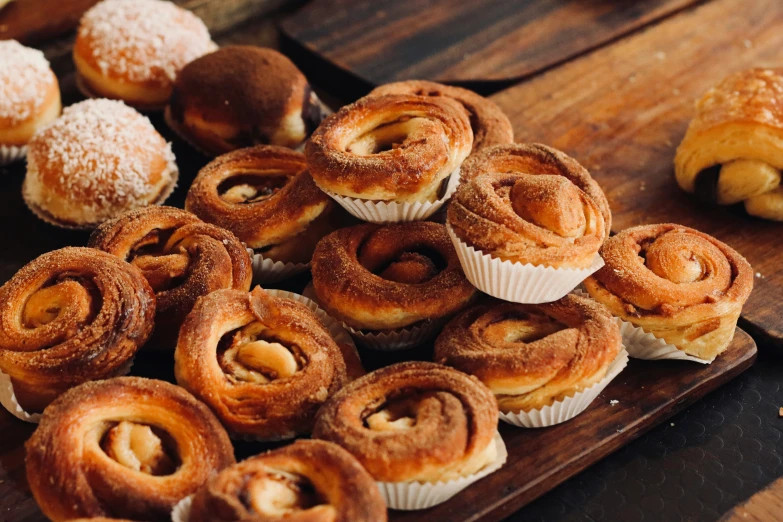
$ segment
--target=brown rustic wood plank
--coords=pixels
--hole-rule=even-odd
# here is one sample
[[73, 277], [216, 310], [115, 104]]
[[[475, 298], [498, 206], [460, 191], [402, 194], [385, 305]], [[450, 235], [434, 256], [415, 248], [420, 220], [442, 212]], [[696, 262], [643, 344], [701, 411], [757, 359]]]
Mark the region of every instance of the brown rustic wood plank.
[[641, 223], [674, 222], [694, 227], [720, 238], [746, 256], [757, 272], [754, 290], [742, 313], [754, 332], [762, 332], [775, 341], [783, 344], [783, 253], [780, 248], [783, 225], [750, 217], [740, 208], [702, 205], [678, 188], [673, 175], [673, 156], [693, 114], [693, 104], [706, 90], [733, 71], [757, 65], [780, 64], [780, 50], [783, 45], [783, 3], [776, 0], [715, 0], [645, 31], [492, 97], [513, 121], [517, 141], [541, 141], [566, 151], [585, 165], [604, 188], [612, 208], [616, 231]]
[[500, 2], [492, 0], [421, 0], [401, 2], [393, 0], [314, 0], [281, 23], [283, 35], [307, 50], [310, 60], [329, 63], [332, 70], [346, 71], [371, 85], [412, 78], [424, 78], [447, 82], [509, 82], [530, 75], [604, 44], [693, 4], [697, 0], [651, 0], [643, 2], [538, 0], [523, 2]]
[[783, 514], [783, 478], [778, 480], [760, 492], [751, 497], [748, 501], [740, 505], [733, 509], [721, 518], [721, 522], [771, 522], [779, 520]]

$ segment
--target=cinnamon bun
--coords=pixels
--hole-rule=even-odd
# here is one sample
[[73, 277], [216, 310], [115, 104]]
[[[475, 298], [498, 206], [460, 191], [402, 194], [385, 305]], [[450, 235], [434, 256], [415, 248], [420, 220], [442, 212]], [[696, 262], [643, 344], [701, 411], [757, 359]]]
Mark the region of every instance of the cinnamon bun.
[[45, 515], [56, 522], [82, 517], [126, 517], [137, 520], [168, 521], [173, 506], [181, 499], [196, 492], [212, 475], [234, 463], [233, 449], [225, 431], [209, 409], [181, 388], [162, 381], [132, 377], [120, 377], [112, 379], [87, 383], [70, 390], [61, 396], [47, 408], [38, 427], [26, 444], [26, 472], [32, 493]]
[[291, 520], [306, 522], [328, 521], [335, 522], [383, 522], [387, 520], [386, 506], [372, 478], [350, 454], [335, 444], [316, 440], [300, 440], [291, 445], [250, 458], [226, 469], [210, 480], [195, 496], [186, 522], [231, 522], [243, 520], [262, 520], [266, 521]]
[[252, 293], [236, 290], [218, 290], [200, 299], [182, 326], [175, 354], [175, 370], [177, 382], [206, 403], [232, 433], [264, 439], [282, 439], [309, 432], [316, 412], [326, 399], [346, 382], [346, 368], [342, 353], [318, 318], [306, 307], [289, 299], [271, 297], [258, 286]]
[[602, 380], [607, 374], [608, 368], [622, 350], [620, 331], [615, 320], [604, 307], [589, 299], [568, 294], [557, 302], [537, 305], [506, 303], [495, 301], [478, 305], [462, 312], [447, 325], [435, 342], [435, 361], [476, 376], [493, 391], [498, 401], [500, 411], [506, 413], [540, 409], [566, 397], [571, 397]]
[[466, 110], [470, 117], [470, 122], [474, 138], [472, 152], [496, 145], [512, 144], [514, 140], [513, 128], [508, 118], [498, 106], [491, 100], [483, 97], [470, 90], [429, 81], [421, 80], [410, 80], [386, 84], [376, 88], [368, 96], [378, 96], [390, 94], [400, 94], [437, 97], [447, 97], [458, 101]]
[[725, 350], [732, 339], [741, 310], [753, 287], [753, 274], [751, 266], [743, 257], [727, 245], [708, 235], [684, 226], [672, 224], [638, 226], [624, 230], [608, 240], [601, 251], [607, 265], [584, 282], [585, 288], [593, 298], [607, 307], [612, 314], [675, 346], [690, 355], [710, 360]]
[[125, 213], [105, 223], [93, 232], [88, 245], [124, 259], [140, 269], [155, 292], [157, 304], [156, 325], [156, 338], [166, 344], [175, 340], [180, 325], [199, 297], [216, 290], [230, 288], [247, 291], [250, 287], [252, 275], [251, 259], [245, 247], [231, 232], [203, 222], [190, 212], [170, 207], [151, 207]]
[[17, 402], [28, 412], [40, 411], [65, 390], [87, 381], [106, 378], [127, 372], [134, 356], [152, 333], [155, 310], [155, 298], [152, 290], [138, 269], [115, 257], [90, 248], [69, 247], [42, 255], [26, 265], [0, 288], [0, 370], [10, 376]]
[[317, 414], [313, 437], [336, 443], [352, 454], [378, 482], [445, 482], [474, 474], [495, 460], [498, 449], [494, 440], [497, 423], [497, 403], [492, 392], [477, 379], [447, 367], [428, 362], [407, 362], [393, 365], [373, 372], [349, 384], [330, 399]]
[[761, 218], [783, 221], [783, 188], [781, 184], [781, 171], [783, 167], [783, 111], [780, 107], [780, 94], [783, 89], [783, 68], [768, 69], [757, 68], [734, 73], [706, 93], [696, 105], [696, 115], [690, 124], [675, 157], [675, 170], [677, 182], [685, 191], [694, 193], [702, 199], [723, 205], [743, 203], [748, 213]]

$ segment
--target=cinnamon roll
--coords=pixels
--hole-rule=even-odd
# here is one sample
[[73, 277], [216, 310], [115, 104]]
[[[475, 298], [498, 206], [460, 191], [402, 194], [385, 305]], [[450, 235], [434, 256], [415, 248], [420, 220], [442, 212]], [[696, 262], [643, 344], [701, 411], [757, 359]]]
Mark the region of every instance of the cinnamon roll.
[[540, 409], [566, 397], [571, 397], [602, 380], [607, 374], [607, 370], [622, 349], [620, 332], [615, 320], [604, 307], [589, 299], [568, 294], [557, 302], [536, 305], [509, 303], [495, 301], [478, 305], [462, 312], [447, 325], [435, 342], [435, 361], [476, 376], [493, 391], [498, 401], [500, 411], [505, 413]]
[[185, 208], [206, 221], [230, 230], [243, 242], [265, 258], [286, 263], [309, 263], [316, 243], [334, 228], [337, 222], [332, 201], [316, 186], [307, 170], [304, 155], [287, 148], [271, 146], [258, 146], [232, 152], [219, 157], [201, 170], [188, 191]]
[[369, 331], [387, 331], [436, 322], [449, 316], [466, 306], [475, 295], [477, 290], [465, 279], [456, 253], [450, 242], [443, 225], [430, 222], [411, 222], [382, 226], [366, 224], [341, 229], [325, 237], [317, 246], [313, 258], [312, 268], [314, 292], [320, 305], [331, 315], [356, 330]]
[[342, 108], [323, 122], [306, 145], [307, 162], [315, 182], [328, 192], [339, 196], [389, 202], [432, 202], [438, 199], [444, 180], [454, 173], [472, 150], [473, 136], [467, 112], [459, 102], [446, 97], [399, 95], [368, 96]]
[[190, 212], [170, 207], [150, 207], [128, 212], [103, 224], [90, 237], [89, 245], [124, 259], [140, 269], [155, 292], [157, 304], [156, 337], [162, 341], [175, 340], [180, 325], [193, 306], [197, 298], [218, 289], [230, 288], [247, 291], [250, 287], [252, 275], [251, 259], [245, 247], [231, 232], [203, 222]]
[[330, 399], [318, 413], [313, 436], [336, 443], [352, 454], [378, 482], [445, 482], [474, 474], [495, 460], [498, 449], [494, 440], [497, 423], [497, 403], [492, 392], [475, 378], [441, 365], [425, 362], [410, 362], [397, 364], [377, 370], [349, 384]]
[[741, 310], [753, 287], [753, 274], [751, 266], [743, 257], [727, 245], [708, 235], [684, 226], [672, 224], [638, 226], [625, 230], [606, 241], [601, 253], [607, 265], [584, 282], [585, 288], [593, 298], [607, 307], [612, 314], [675, 346], [690, 355], [710, 360], [725, 350], [732, 339]]
[[179, 500], [195, 492], [215, 473], [234, 463], [233, 449], [225, 431], [209, 409], [182, 389], [166, 382], [135, 377], [120, 377], [108, 380], [87, 383], [66, 392], [47, 408], [38, 427], [26, 444], [26, 472], [32, 493], [45, 515], [56, 522], [82, 517], [126, 517], [137, 520], [168, 521], [171, 509]]
[[20, 406], [29, 412], [40, 411], [65, 390], [87, 381], [106, 378], [127, 372], [135, 354], [152, 333], [155, 310], [155, 298], [152, 290], [138, 269], [115, 257], [90, 248], [68, 247], [42, 255], [26, 265], [0, 288], [0, 370], [10, 376], [16, 398]]
[[386, 84], [376, 88], [370, 92], [368, 96], [378, 96], [390, 94], [400, 94], [435, 97], [446, 97], [458, 101], [466, 110], [470, 117], [470, 122], [474, 138], [472, 153], [487, 147], [513, 143], [513, 128], [508, 118], [492, 100], [483, 97], [470, 90], [429, 81], [421, 80], [410, 80]]
[[258, 286], [252, 293], [236, 290], [220, 290], [200, 299], [182, 326], [175, 354], [175, 370], [177, 382], [207, 404], [232, 433], [264, 439], [282, 439], [309, 432], [316, 412], [326, 399], [346, 382], [346, 368], [341, 351], [317, 317], [305, 306], [288, 299], [272, 298]]
[[261, 520], [268, 521], [289, 520], [307, 522], [383, 522], [387, 520], [386, 506], [372, 478], [350, 454], [335, 444], [316, 440], [300, 440], [291, 445], [250, 458], [226, 469], [211, 479], [195, 496], [186, 522], [231, 522], [243, 520]]
[[768, 69], [757, 68], [733, 73], [705, 94], [696, 105], [696, 113], [678, 150], [675, 159], [676, 179], [681, 188], [713, 203], [728, 205], [743, 202], [748, 213], [762, 218], [783, 221], [783, 188], [781, 184], [781, 171], [783, 167], [783, 111], [780, 107], [780, 99], [783, 88], [783, 68]]

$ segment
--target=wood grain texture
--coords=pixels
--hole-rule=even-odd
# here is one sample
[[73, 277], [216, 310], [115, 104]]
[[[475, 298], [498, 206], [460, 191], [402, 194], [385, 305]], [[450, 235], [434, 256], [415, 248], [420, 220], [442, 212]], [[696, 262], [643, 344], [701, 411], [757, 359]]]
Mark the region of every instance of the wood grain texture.
[[510, 82], [535, 73], [599, 46], [692, 4], [696, 0], [650, 0], [643, 2], [623, 2], [615, 0], [530, 0], [523, 2], [487, 0], [419, 0], [402, 2], [394, 0], [314, 0], [281, 23], [283, 35], [308, 50], [311, 59], [329, 62], [333, 69], [347, 71], [371, 85], [406, 79], [419, 78], [448, 82]]
[[749, 500], [733, 509], [722, 517], [720, 522], [767, 522], [779, 520], [783, 513], [783, 478], [778, 480], [760, 492], [752, 496]]
[[673, 222], [693, 227], [720, 238], [748, 258], [757, 273], [754, 290], [742, 313], [753, 333], [764, 334], [777, 343], [783, 343], [783, 252], [779, 249], [783, 225], [747, 216], [742, 208], [703, 205], [678, 188], [673, 175], [673, 156], [692, 116], [694, 101], [729, 73], [757, 65], [780, 64], [780, 50], [783, 46], [783, 3], [776, 0], [716, 0], [672, 18], [648, 30], [493, 96], [513, 122], [517, 141], [539, 141], [562, 149], [587, 167], [605, 191], [612, 207], [615, 231], [639, 224]]
[[[621, 447], [739, 374], [752, 364], [756, 356], [755, 342], [739, 328], [729, 350], [710, 365], [669, 361], [656, 362], [633, 360], [583, 414], [568, 422], [551, 428], [527, 430], [500, 423], [500, 431], [508, 448], [509, 456], [506, 465], [497, 472], [476, 483], [446, 503], [429, 510], [414, 512], [390, 512], [390, 522], [418, 522], [433, 521], [466, 522], [499, 520]], [[33, 427], [17, 420], [0, 407], [0, 432], [2, 436], [0, 448], [0, 520], [19, 522], [41, 522], [45, 520], [32, 499], [25, 479], [23, 443], [33, 431]], [[171, 379], [171, 361], [162, 354], [148, 354], [137, 359], [131, 374]], [[271, 446], [260, 443], [236, 443], [238, 459], [257, 454]], [[390, 362], [387, 355], [381, 353], [375, 361], [375, 352], [362, 352], [367, 366], [373, 368]], [[611, 400], [620, 401], [613, 406]]]

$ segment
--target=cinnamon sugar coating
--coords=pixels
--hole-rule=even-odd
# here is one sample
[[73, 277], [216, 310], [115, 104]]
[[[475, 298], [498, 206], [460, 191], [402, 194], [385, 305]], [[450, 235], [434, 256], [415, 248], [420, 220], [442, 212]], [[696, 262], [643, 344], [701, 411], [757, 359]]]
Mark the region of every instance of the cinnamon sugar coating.
[[299, 440], [293, 444], [252, 457], [226, 469], [211, 479], [194, 497], [188, 522], [232, 522], [242, 520], [317, 522], [383, 522], [387, 520], [386, 506], [372, 478], [350, 454], [335, 444], [316, 440]]
[[138, 269], [115, 257], [90, 248], [69, 247], [44, 254], [26, 265], [0, 288], [0, 370], [10, 375], [19, 404], [29, 411], [40, 411], [56, 397], [68, 389], [86, 381], [111, 377], [126, 371], [135, 354], [152, 333], [155, 310], [154, 293]]
[[249, 291], [252, 275], [252, 262], [246, 249], [232, 233], [217, 226], [205, 223], [189, 212], [171, 207], [160, 206], [144, 208], [129, 212], [105, 223], [92, 233], [89, 245], [117, 256], [138, 267], [150, 283], [156, 295], [157, 304], [156, 325], [156, 339], [173, 346], [180, 325], [199, 297], [218, 289], [229, 288]]
[[370, 92], [368, 96], [377, 96], [389, 94], [404, 94], [437, 97], [441, 96], [455, 99], [466, 109], [469, 115], [474, 138], [472, 153], [487, 147], [513, 143], [513, 128], [508, 118], [493, 101], [470, 90], [429, 81], [421, 80], [410, 80], [391, 83], [380, 86]]
[[237, 290], [219, 290], [199, 299], [182, 326], [175, 354], [176, 381], [206, 403], [232, 433], [267, 439], [287, 438], [310, 431], [316, 411], [326, 399], [347, 381], [346, 369], [342, 353], [318, 318], [305, 306], [292, 300], [272, 297], [258, 287], [251, 293]]
[[341, 229], [327, 236], [319, 243], [313, 256], [312, 272], [314, 289], [319, 303], [329, 314], [356, 329], [378, 330], [400, 328], [426, 320], [434, 320], [449, 316], [467, 305], [477, 292], [466, 279], [453, 246], [443, 225], [430, 222], [410, 222], [382, 226], [367, 224]]
[[[56, 522], [82, 517], [128, 517], [135, 520], [166, 521], [170, 519], [170, 511], [179, 500], [193, 493], [216, 472], [234, 463], [233, 449], [225, 431], [209, 409], [181, 388], [162, 381], [133, 377], [120, 377], [83, 384], [62, 395], [45, 410], [39, 426], [25, 445], [27, 478], [36, 501], [45, 515]], [[150, 447], [155, 447], [173, 463], [174, 468], [155, 473], [134, 470], [133, 463], [150, 459]], [[107, 446], [114, 430], [129, 425], [141, 431], [135, 439], [125, 441], [118, 447]], [[120, 451], [128, 460], [111, 458], [112, 450]]]
[[622, 349], [620, 332], [616, 322], [604, 307], [589, 299], [572, 295], [568, 295], [556, 302], [537, 305], [507, 303], [495, 300], [480, 304], [462, 312], [447, 325], [435, 342], [435, 361], [476, 376], [492, 390], [498, 400], [500, 410], [506, 413], [539, 409], [583, 390], [605, 377], [608, 368]]
[[477, 379], [450, 368], [429, 362], [406, 362], [379, 369], [349, 384], [328, 401], [318, 413], [313, 437], [337, 443], [353, 455], [376, 480], [390, 482], [418, 481], [435, 482], [472, 474], [481, 469], [487, 462], [487, 451], [492, 445], [497, 426], [497, 403], [491, 391]]

